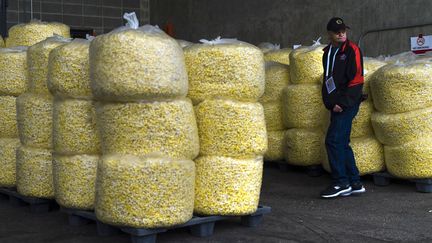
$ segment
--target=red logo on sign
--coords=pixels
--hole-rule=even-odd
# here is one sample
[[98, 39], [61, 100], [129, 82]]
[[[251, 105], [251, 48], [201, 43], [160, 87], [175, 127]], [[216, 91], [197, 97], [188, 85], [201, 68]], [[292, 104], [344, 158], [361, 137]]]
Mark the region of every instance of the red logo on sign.
[[423, 46], [425, 43], [425, 39], [423, 37], [419, 37], [417, 40], [418, 47], [419, 46]]

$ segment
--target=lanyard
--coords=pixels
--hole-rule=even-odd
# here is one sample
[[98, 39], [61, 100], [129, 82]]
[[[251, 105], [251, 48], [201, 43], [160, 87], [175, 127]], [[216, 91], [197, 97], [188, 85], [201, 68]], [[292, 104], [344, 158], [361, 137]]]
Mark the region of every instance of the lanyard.
[[[328, 53], [327, 62], [326, 74], [326, 78], [330, 77], [329, 76], [329, 68], [330, 58], [332, 47], [331, 45]], [[332, 63], [332, 67], [331, 74], [333, 74], [335, 59], [336, 55], [338, 52], [339, 48], [337, 48], [333, 57]]]

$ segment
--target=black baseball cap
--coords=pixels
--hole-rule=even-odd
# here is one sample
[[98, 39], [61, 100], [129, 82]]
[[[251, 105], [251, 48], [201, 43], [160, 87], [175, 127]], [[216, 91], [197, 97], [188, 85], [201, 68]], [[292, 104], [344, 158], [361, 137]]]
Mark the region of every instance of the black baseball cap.
[[327, 31], [337, 32], [341, 30], [350, 29], [350, 27], [345, 25], [344, 20], [338, 17], [334, 17], [330, 19], [327, 25]]

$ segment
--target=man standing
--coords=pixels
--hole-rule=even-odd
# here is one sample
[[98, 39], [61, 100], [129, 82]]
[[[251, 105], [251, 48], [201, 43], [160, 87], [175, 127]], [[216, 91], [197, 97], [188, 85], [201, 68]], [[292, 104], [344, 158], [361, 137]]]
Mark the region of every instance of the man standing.
[[365, 192], [365, 189], [360, 181], [359, 172], [357, 167], [352, 149], [349, 144], [353, 118], [357, 115], [362, 98], [362, 91], [364, 79], [363, 74], [363, 59], [362, 54], [358, 46], [347, 39], [347, 29], [349, 29], [341, 18], [335, 17], [328, 22], [327, 27], [328, 35], [331, 43], [325, 48], [323, 57], [324, 77], [322, 89], [322, 95], [324, 104], [331, 114], [331, 121], [327, 133], [325, 142], [328, 158], [332, 172], [333, 184], [320, 193], [322, 198], [331, 198]]

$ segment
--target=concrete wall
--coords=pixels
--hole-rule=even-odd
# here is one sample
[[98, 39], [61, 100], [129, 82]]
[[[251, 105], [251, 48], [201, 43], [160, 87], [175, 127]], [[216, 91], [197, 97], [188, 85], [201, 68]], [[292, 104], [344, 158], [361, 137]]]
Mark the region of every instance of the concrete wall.
[[[426, 23], [432, 23], [432, 1], [428, 0], [290, 0], [251, 0], [245, 1], [233, 0], [151, 0], [151, 23], [164, 26], [167, 20], [171, 19], [175, 27], [176, 37], [197, 42], [200, 38], [214, 38], [220, 35], [224, 37], [234, 37], [255, 44], [262, 42], [280, 43], [284, 46], [290, 47], [294, 44], [310, 45], [315, 38], [322, 36], [327, 41], [325, 28], [328, 19], [334, 16], [341, 16], [352, 28], [349, 34], [349, 38], [357, 42], [361, 33], [370, 29]], [[409, 29], [368, 35], [365, 39], [363, 48], [366, 56], [376, 56], [382, 54], [393, 54], [410, 50], [409, 37], [418, 35], [419, 33], [432, 34], [432, 25], [424, 28]]]
[[[56, 21], [64, 23], [74, 28], [90, 28], [95, 29], [98, 34], [107, 32], [117, 27], [121, 26], [124, 22], [122, 18], [123, 13], [135, 11], [140, 19], [142, 24], [149, 22], [149, 0], [33, 0], [33, 17], [45, 21]], [[30, 0], [9, 0], [9, 6], [7, 16], [8, 28], [18, 23], [28, 22], [31, 18], [30, 12], [31, 8]]]

